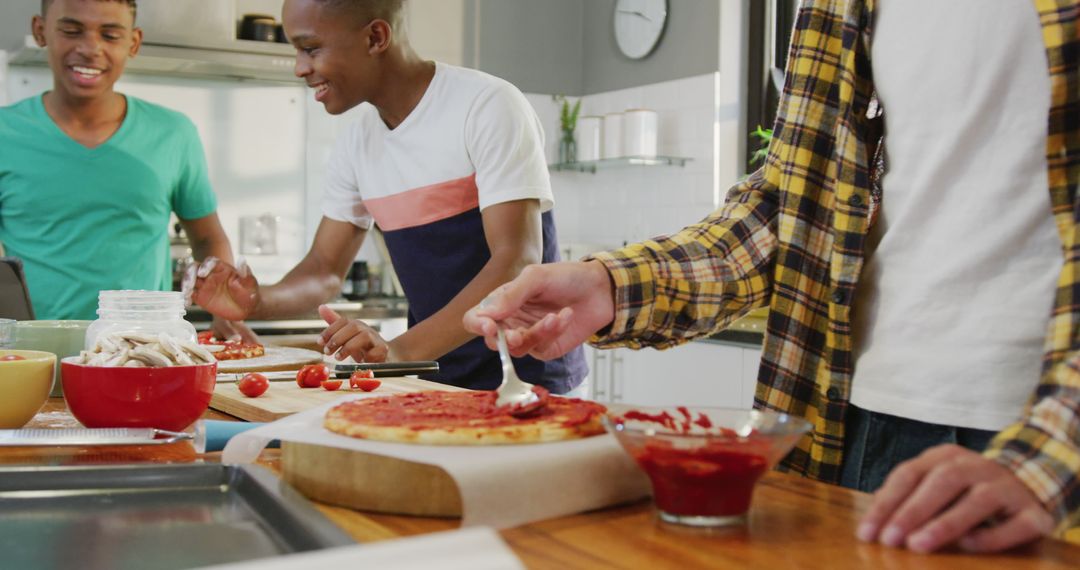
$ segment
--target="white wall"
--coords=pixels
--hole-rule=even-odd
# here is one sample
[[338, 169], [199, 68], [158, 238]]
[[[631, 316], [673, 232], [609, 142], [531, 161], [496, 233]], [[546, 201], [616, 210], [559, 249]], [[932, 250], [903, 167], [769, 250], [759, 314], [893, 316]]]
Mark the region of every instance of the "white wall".
[[[612, 247], [675, 231], [704, 217], [719, 206], [729, 185], [738, 178], [740, 127], [738, 104], [722, 97], [721, 74], [713, 73], [635, 88], [584, 96], [581, 115], [600, 115], [632, 108], [648, 108], [659, 112], [659, 155], [691, 158], [685, 166], [632, 166], [597, 170], [596, 174], [576, 172], [552, 172], [552, 185], [556, 201], [556, 219], [561, 242]], [[549, 162], [555, 162], [558, 142], [558, 108], [548, 95], [530, 95], [529, 99], [538, 110], [545, 127]]]

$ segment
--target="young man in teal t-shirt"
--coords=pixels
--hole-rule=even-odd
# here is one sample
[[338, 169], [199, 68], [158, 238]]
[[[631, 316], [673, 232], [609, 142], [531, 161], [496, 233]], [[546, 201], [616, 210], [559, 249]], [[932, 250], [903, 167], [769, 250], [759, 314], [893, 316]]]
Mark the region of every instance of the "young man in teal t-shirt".
[[[22, 258], [36, 315], [40, 319], [93, 319], [99, 290], [120, 289], [169, 290], [171, 285], [168, 233], [169, 217], [174, 211], [190, 238], [195, 259], [211, 256], [231, 258], [230, 246], [216, 213], [216, 200], [209, 183], [203, 150], [195, 127], [183, 114], [113, 91], [128, 59], [138, 52], [143, 34], [135, 25], [136, 0], [43, 0], [42, 15], [33, 17], [32, 30], [38, 44], [46, 48], [55, 83], [52, 90], [0, 110], [0, 239], [8, 255]], [[215, 324], [219, 334], [241, 332], [224, 322]]]

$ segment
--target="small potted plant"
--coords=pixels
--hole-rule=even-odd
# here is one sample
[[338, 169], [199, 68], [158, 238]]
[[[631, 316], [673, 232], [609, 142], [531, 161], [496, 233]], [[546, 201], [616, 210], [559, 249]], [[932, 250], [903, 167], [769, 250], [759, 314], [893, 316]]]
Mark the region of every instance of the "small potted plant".
[[552, 98], [560, 105], [560, 122], [561, 136], [559, 148], [559, 163], [572, 163], [576, 161], [576, 149], [575, 130], [577, 121], [581, 106], [581, 101], [580, 97], [573, 105], [564, 95], [557, 95]]

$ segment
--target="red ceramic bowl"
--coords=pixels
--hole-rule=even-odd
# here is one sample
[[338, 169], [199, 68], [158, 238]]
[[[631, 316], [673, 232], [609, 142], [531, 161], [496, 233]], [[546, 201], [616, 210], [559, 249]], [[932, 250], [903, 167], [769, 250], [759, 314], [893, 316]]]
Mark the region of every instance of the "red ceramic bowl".
[[64, 394], [69, 410], [86, 427], [144, 428], [149, 427], [178, 432], [188, 427], [207, 410], [216, 382], [217, 363], [174, 367], [152, 368], [96, 367], [76, 363], [78, 356], [62, 359], [62, 378]]

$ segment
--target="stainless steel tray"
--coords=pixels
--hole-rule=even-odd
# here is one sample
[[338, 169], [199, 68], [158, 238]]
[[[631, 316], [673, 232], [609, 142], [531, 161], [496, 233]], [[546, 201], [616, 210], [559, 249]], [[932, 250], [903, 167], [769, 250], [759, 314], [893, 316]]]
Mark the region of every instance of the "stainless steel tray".
[[293, 489], [260, 466], [188, 465], [158, 466], [56, 467], [0, 468], [0, 567], [21, 569], [144, 570], [174, 570], [253, 559], [356, 543]]

